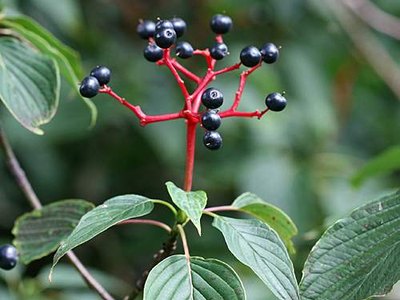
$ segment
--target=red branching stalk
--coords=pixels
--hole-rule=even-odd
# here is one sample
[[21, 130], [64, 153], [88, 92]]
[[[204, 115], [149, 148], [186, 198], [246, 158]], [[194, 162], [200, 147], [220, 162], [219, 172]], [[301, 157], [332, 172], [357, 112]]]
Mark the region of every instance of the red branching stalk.
[[[190, 71], [170, 56], [170, 49], [165, 49], [164, 54], [162, 59], [156, 63], [159, 66], [166, 66], [174, 77], [181, 91], [184, 98], [184, 103], [183, 107], [179, 112], [155, 115], [148, 115], [143, 112], [139, 106], [130, 103], [116, 93], [108, 86], [103, 86], [100, 92], [111, 96], [132, 111], [136, 116], [142, 126], [154, 123], [178, 119], [185, 119], [187, 128], [186, 160], [185, 173], [184, 189], [189, 192], [192, 188], [197, 127], [201, 120], [201, 112], [199, 112], [201, 104], [201, 96], [210, 83], [215, 80], [217, 76], [239, 69], [242, 63], [238, 63], [215, 71], [216, 60], [212, 58], [208, 49], [200, 50], [194, 50], [194, 54], [205, 58], [207, 65], [207, 72], [202, 78]], [[261, 119], [268, 110], [267, 108], [261, 111], [245, 112], [237, 110], [239, 106], [248, 76], [262, 65], [262, 61], [259, 64], [242, 72], [240, 75], [239, 85], [232, 104], [230, 108], [224, 111], [218, 112], [221, 118], [235, 117], [256, 118]], [[194, 91], [190, 94], [181, 75], [185, 76], [189, 80], [194, 81], [197, 85]], [[217, 35], [215, 39], [217, 43], [222, 43], [223, 39], [221, 35]]]

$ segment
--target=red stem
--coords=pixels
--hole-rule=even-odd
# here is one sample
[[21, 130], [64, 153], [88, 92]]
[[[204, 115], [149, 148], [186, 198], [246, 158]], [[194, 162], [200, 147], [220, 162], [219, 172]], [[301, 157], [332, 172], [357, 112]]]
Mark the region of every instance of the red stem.
[[194, 162], [195, 153], [196, 135], [197, 122], [187, 121], [187, 133], [186, 156], [185, 176], [184, 185], [184, 190], [186, 191], [190, 191], [192, 187], [193, 178]]
[[171, 60], [173, 66], [179, 71], [191, 80], [197, 83], [199, 83], [201, 82], [201, 78], [196, 75], [195, 74], [191, 72], [174, 59]]

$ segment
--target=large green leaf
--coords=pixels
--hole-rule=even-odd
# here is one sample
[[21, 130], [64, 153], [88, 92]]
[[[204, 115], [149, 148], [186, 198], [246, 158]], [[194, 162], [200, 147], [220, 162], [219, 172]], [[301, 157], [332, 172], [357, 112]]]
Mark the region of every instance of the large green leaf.
[[16, 119], [26, 128], [37, 134], [44, 134], [39, 126], [47, 123], [51, 120], [55, 113], [58, 105], [60, 89], [60, 85], [59, 72], [57, 66], [53, 60], [41, 54], [17, 39], [9, 37], [0, 37], [0, 96], [1, 100]]
[[296, 279], [294, 273], [293, 266], [286, 249], [278, 234], [266, 224], [256, 219], [238, 219], [216, 216], [212, 225], [220, 230], [224, 236], [226, 242], [229, 249], [236, 258], [244, 264], [250, 267], [260, 278], [274, 294], [277, 298], [286, 300], [291, 299], [300, 299]]
[[400, 169], [400, 146], [393, 146], [369, 161], [352, 177], [351, 181], [354, 186], [359, 186], [366, 180], [370, 177], [389, 173]]
[[[54, 59], [58, 65], [62, 74], [68, 82], [74, 89], [79, 96], [79, 83], [83, 73], [81, 67], [79, 54], [72, 49], [62, 43], [49, 32], [33, 20], [25, 16], [8, 16], [4, 18], [0, 18], [0, 25], [10, 28], [27, 40], [44, 54]], [[91, 100], [80, 97], [86, 103], [90, 110], [92, 115], [92, 126], [95, 122], [97, 117], [97, 109]]]
[[182, 210], [183, 210], [195, 226], [201, 236], [201, 225], [200, 220], [204, 209], [207, 203], [207, 194], [203, 191], [193, 191], [187, 192], [175, 186], [175, 184], [171, 182], [166, 182], [167, 188], [173, 202]]
[[400, 278], [400, 191], [389, 196], [384, 197], [375, 202], [369, 203], [353, 211], [349, 217], [340, 220], [331, 226], [324, 234], [311, 251], [304, 267], [302, 280], [300, 286], [302, 299], [322, 299], [326, 300], [347, 299], [364, 299], [376, 295], [383, 295], [390, 291], [392, 287]]
[[237, 198], [232, 204], [233, 207], [238, 208], [242, 211], [247, 213], [257, 218], [272, 227], [279, 235], [284, 242], [290, 253], [295, 253], [295, 249], [291, 238], [297, 234], [297, 228], [293, 222], [288, 215], [287, 215], [280, 209], [275, 206], [268, 203], [263, 200], [256, 195], [251, 193], [244, 193]]
[[62, 242], [53, 259], [53, 269], [62, 256], [66, 254], [67, 252], [93, 238], [119, 222], [129, 219], [139, 217], [147, 214], [151, 212], [154, 206], [152, 200], [143, 196], [135, 195], [122, 195], [110, 199], [106, 201], [101, 205], [95, 208], [83, 216], [69, 237]]
[[93, 209], [94, 205], [87, 201], [71, 199], [56, 202], [45, 206], [41, 208], [25, 214], [17, 219], [12, 232], [15, 237], [13, 244], [17, 247], [20, 258], [23, 263], [27, 264], [34, 260], [44, 257], [57, 249], [61, 241], [67, 237], [73, 230], [78, 223], [80, 219], [84, 214]]
[[214, 259], [206, 259], [199, 257], [190, 257], [190, 268], [185, 255], [175, 255], [169, 257], [161, 262], [151, 270], [145, 284], [144, 291], [144, 300], [219, 300], [233, 300], [246, 299], [244, 288], [240, 279], [233, 269], [224, 262]]

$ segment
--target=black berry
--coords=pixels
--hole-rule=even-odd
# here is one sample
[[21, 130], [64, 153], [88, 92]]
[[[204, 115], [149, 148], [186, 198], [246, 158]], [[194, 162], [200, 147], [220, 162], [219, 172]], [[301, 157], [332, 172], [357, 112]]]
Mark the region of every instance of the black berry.
[[155, 37], [155, 41], [157, 45], [161, 48], [166, 49], [172, 46], [176, 41], [176, 33], [174, 30], [174, 29], [167, 28], [160, 31], [156, 31]]
[[167, 20], [158, 20], [155, 26], [155, 31], [156, 33], [165, 29], [174, 29], [173, 23], [171, 21]]
[[169, 21], [173, 24], [173, 29], [174, 29], [178, 38], [182, 36], [185, 33], [186, 29], [186, 23], [183, 19], [176, 17], [175, 17]]
[[271, 64], [275, 62], [279, 57], [279, 50], [277, 46], [272, 43], [266, 43], [260, 50], [260, 52], [262, 56], [264, 62]]
[[203, 142], [206, 147], [211, 150], [218, 150], [222, 145], [222, 138], [221, 136], [218, 132], [214, 131], [207, 131], [204, 136], [203, 138]]
[[229, 16], [218, 14], [213, 16], [210, 22], [210, 26], [213, 32], [217, 34], [224, 34], [230, 31], [232, 27], [232, 20]]
[[223, 96], [222, 92], [215, 88], [211, 87], [204, 91], [202, 95], [201, 100], [204, 106], [210, 109], [215, 109], [220, 107], [223, 103]]
[[178, 42], [176, 46], [175, 52], [178, 57], [183, 58], [189, 58], [193, 56], [193, 48], [191, 44], [187, 42]]
[[90, 98], [91, 98], [97, 95], [99, 91], [100, 87], [100, 86], [99, 82], [96, 77], [91, 76], [87, 76], [82, 80], [80, 88], [80, 93], [83, 97]]
[[90, 72], [90, 76], [92, 76], [96, 78], [101, 86], [109, 83], [111, 78], [111, 71], [107, 67], [101, 66], [97, 66]]
[[272, 111], [281, 111], [286, 107], [287, 101], [285, 97], [279, 93], [275, 92], [270, 94], [266, 97], [265, 102], [266, 106]]
[[144, 39], [147, 39], [154, 36], [155, 30], [155, 26], [156, 26], [154, 22], [149, 20], [142, 20], [137, 26], [136, 30], [139, 36]]
[[151, 62], [156, 62], [163, 58], [163, 50], [154, 43], [149, 43], [144, 50], [143, 54], [146, 60], [150, 61]]
[[13, 269], [16, 265], [18, 260], [18, 255], [17, 251], [15, 247], [7, 244], [0, 247], [0, 268], [5, 270], [9, 270]]
[[221, 118], [217, 112], [213, 110], [209, 110], [203, 114], [201, 119], [201, 123], [204, 128], [208, 130], [213, 131], [219, 128], [221, 124]]
[[210, 54], [213, 59], [219, 60], [223, 59], [227, 54], [228, 56], [228, 48], [226, 44], [224, 43], [215, 43], [210, 49]]
[[253, 67], [257, 65], [260, 62], [261, 58], [261, 54], [258, 48], [257, 48], [253, 46], [248, 46], [243, 49], [240, 54], [240, 60], [242, 64], [248, 67]]

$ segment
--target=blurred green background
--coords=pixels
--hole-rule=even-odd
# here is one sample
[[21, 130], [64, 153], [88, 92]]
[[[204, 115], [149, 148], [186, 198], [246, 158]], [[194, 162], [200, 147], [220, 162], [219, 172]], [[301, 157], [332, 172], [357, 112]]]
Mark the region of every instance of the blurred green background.
[[[3, 5], [32, 17], [64, 42], [80, 53], [86, 71], [99, 64], [109, 66], [113, 72], [111, 85], [118, 93], [150, 114], [173, 112], [181, 108], [182, 100], [179, 90], [168, 70], [145, 61], [142, 54], [146, 43], [136, 35], [135, 30], [139, 19], [182, 17], [188, 22], [188, 30], [184, 38], [198, 48], [206, 48], [212, 44], [213, 38], [207, 22], [213, 14], [222, 12], [232, 17], [235, 29], [224, 38], [232, 54], [217, 65], [223, 67], [237, 62], [241, 48], [250, 45], [260, 46], [266, 42], [273, 42], [282, 46], [280, 59], [275, 65], [266, 65], [249, 77], [240, 108], [244, 110], [263, 109], [265, 96], [274, 91], [286, 91], [288, 106], [283, 113], [269, 113], [262, 120], [226, 119], [219, 130], [225, 140], [223, 150], [210, 152], [202, 146], [199, 134], [193, 189], [206, 190], [210, 206], [230, 204], [241, 192], [249, 191], [282, 208], [297, 224], [300, 233], [295, 240], [297, 253], [293, 258], [299, 279], [305, 258], [316, 240], [327, 226], [364, 202], [372, 200], [398, 187], [400, 172], [373, 177], [357, 188], [351, 185], [350, 178], [369, 160], [389, 147], [400, 143], [400, 99], [377, 74], [363, 51], [364, 44], [354, 43], [342, 28], [340, 16], [350, 15], [338, 1], [300, 0], [203, 1], [153, 0], [141, 1], [119, 0], [5, 0]], [[129, 193], [141, 194], [154, 198], [168, 199], [164, 183], [169, 180], [183, 186], [185, 131], [181, 120], [141, 127], [132, 113], [107, 96], [101, 95], [94, 99], [99, 111], [98, 123], [89, 130], [89, 111], [68, 86], [64, 83], [59, 109], [53, 121], [44, 127], [45, 136], [36, 136], [21, 127], [4, 108], [0, 106], [0, 118], [13, 146], [41, 200], [45, 203], [63, 199], [78, 198], [100, 203], [112, 196]], [[108, 273], [104, 281], [120, 299], [136, 280], [166, 237], [159, 229], [137, 225], [110, 230], [76, 250], [78, 255], [89, 267]], [[59, 280], [50, 286], [46, 279], [49, 257], [9, 273], [1, 272], [0, 299], [98, 299], [81, 284], [79, 276], [67, 267], [59, 267]], [[267, 290], [249, 270], [235, 261], [225, 248], [222, 236], [210, 227], [210, 220], [204, 217], [203, 237], [199, 239], [193, 229], [188, 229], [191, 254], [225, 259], [243, 276], [249, 300], [273, 299]], [[0, 236], [3, 243], [12, 241], [11, 229], [16, 218], [30, 208], [8, 172], [0, 152]], [[373, 30], [365, 23], [357, 22], [363, 30], [399, 63], [400, 45], [398, 40]], [[213, 85], [223, 91], [228, 106], [237, 88], [239, 71], [219, 77]], [[384, 11], [400, 17], [400, 2], [395, 0], [373, 1]], [[205, 70], [205, 63], [198, 58], [182, 62], [199, 75]], [[168, 213], [162, 209], [152, 215], [168, 222]], [[394, 294], [387, 299], [399, 299], [400, 295]], [[351, 21], [357, 21], [357, 16], [351, 15]], [[381, 58], [378, 54], [375, 58], [379, 65]], [[110, 280], [110, 275], [120, 281]]]

